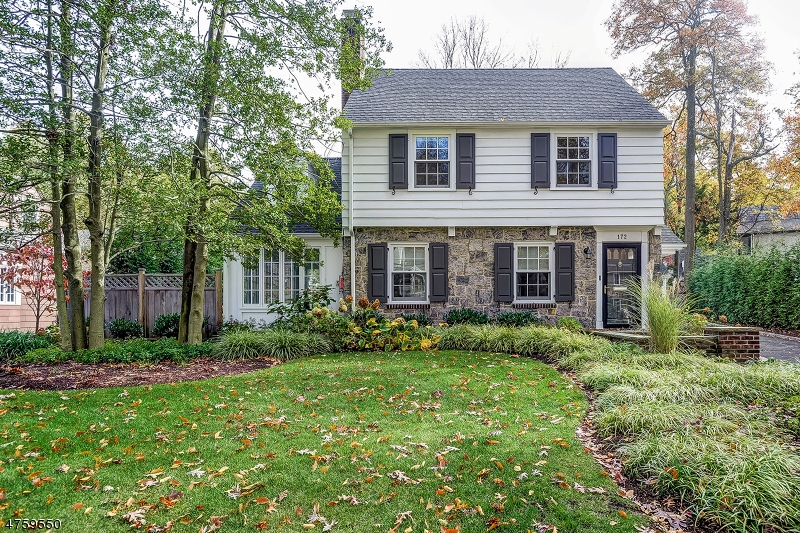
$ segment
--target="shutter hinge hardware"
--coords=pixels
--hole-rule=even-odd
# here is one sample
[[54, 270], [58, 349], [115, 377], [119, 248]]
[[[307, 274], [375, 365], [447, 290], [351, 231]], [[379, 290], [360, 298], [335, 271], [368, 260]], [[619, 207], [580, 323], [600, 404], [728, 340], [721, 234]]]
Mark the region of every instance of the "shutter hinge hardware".
[[474, 194], [473, 193], [472, 191], [473, 191], [472, 187], [470, 187], [468, 193], [470, 195]]
[[614, 194], [614, 187], [611, 187], [610, 189], [610, 193], [613, 194]]
[[534, 189], [534, 195], [537, 195], [538, 193], [538, 186], [535, 186]]
[[396, 189], [393, 185], [392, 190], [392, 195], [395, 195], [396, 193]]

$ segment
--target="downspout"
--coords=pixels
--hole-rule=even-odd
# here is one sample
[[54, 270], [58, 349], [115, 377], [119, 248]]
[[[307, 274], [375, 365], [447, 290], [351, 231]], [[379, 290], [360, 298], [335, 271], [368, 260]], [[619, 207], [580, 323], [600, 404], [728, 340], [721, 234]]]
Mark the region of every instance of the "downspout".
[[355, 299], [355, 274], [356, 270], [355, 265], [355, 248], [354, 216], [354, 188], [353, 179], [354, 173], [353, 166], [353, 136], [352, 127], [348, 129], [349, 142], [348, 145], [348, 161], [349, 209], [348, 223], [350, 234], [350, 267], [351, 293]]

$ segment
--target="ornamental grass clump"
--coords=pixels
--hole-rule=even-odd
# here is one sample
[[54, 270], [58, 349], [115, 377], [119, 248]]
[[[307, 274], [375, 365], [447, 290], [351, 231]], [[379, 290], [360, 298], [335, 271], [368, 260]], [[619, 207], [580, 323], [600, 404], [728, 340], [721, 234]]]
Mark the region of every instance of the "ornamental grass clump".
[[685, 501], [691, 501], [693, 513], [717, 524], [738, 531], [752, 532], [775, 531], [797, 531], [800, 527], [800, 456], [786, 445], [773, 440], [767, 441], [740, 434], [724, 437], [699, 434], [688, 426], [685, 430], [664, 434], [655, 434], [623, 446], [621, 450], [625, 457], [625, 467], [628, 474], [655, 480], [654, 489], [676, 495]]
[[331, 350], [331, 343], [322, 336], [317, 334], [291, 331], [284, 329], [268, 329], [260, 332], [246, 331], [233, 331], [222, 336], [215, 344], [212, 355], [224, 360], [238, 360], [251, 359], [259, 357], [269, 357], [281, 360], [290, 360], [327, 352]]
[[[647, 332], [649, 337], [649, 348], [651, 352], [669, 353], [678, 349], [680, 342], [680, 336], [689, 333], [692, 325], [692, 311], [695, 302], [685, 294], [679, 293], [676, 286], [672, 286], [664, 288], [658, 283], [654, 281], [643, 283], [640, 278], [633, 278], [627, 285], [628, 289], [632, 296], [629, 305], [635, 310], [632, 314], [637, 320], [639, 326]], [[642, 309], [643, 313], [638, 312]]]

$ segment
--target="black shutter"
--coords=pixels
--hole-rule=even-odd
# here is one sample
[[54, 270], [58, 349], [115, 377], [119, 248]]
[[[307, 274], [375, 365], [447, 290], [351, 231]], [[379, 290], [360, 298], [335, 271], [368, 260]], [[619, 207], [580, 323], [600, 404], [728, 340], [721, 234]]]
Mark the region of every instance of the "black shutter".
[[387, 302], [388, 274], [387, 262], [388, 258], [388, 247], [386, 243], [369, 244], [368, 251], [368, 298], [371, 300], [377, 299], [381, 302]]
[[513, 253], [513, 244], [509, 243], [495, 243], [494, 270], [494, 300], [500, 302], [513, 302], [514, 296], [514, 284]]
[[574, 258], [574, 243], [556, 243], [555, 246], [555, 302], [568, 302], [574, 300], [575, 275]]
[[461, 133], [456, 135], [456, 189], [475, 189], [475, 134], [467, 134]]
[[550, 188], [550, 133], [531, 133], [531, 188], [539, 187]]
[[408, 189], [408, 134], [389, 134], [389, 189]]
[[449, 296], [448, 285], [448, 243], [429, 243], [429, 265], [430, 269], [429, 286], [429, 302], [446, 302]]
[[617, 133], [598, 133], [598, 188], [617, 188]]

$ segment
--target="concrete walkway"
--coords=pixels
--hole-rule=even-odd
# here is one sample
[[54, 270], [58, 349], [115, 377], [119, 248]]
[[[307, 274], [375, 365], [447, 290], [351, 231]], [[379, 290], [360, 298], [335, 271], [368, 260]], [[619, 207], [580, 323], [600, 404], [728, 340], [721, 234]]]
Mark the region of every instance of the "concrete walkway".
[[760, 336], [761, 354], [762, 358], [772, 358], [794, 363], [800, 364], [800, 339], [784, 337], [776, 337], [769, 335], [764, 335], [763, 332]]

